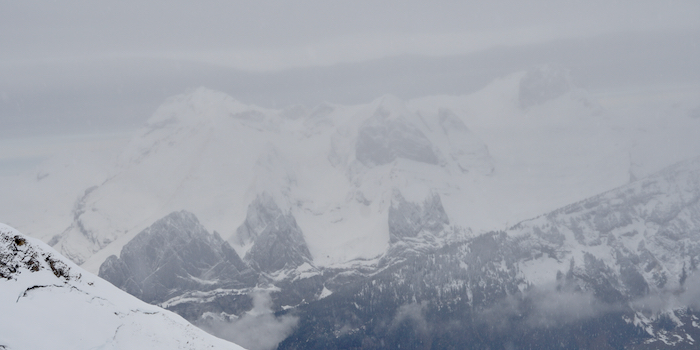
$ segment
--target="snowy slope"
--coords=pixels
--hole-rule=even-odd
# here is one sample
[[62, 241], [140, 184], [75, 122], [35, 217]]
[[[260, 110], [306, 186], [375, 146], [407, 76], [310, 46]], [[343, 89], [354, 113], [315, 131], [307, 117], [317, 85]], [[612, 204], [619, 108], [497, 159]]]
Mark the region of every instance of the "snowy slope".
[[41, 241], [23, 235], [6, 225], [0, 223], [0, 330], [0, 348], [17, 350], [28, 349], [243, 349], [237, 345], [216, 338], [195, 327], [176, 314], [145, 303], [118, 289], [109, 283], [85, 271], [60, 255]]

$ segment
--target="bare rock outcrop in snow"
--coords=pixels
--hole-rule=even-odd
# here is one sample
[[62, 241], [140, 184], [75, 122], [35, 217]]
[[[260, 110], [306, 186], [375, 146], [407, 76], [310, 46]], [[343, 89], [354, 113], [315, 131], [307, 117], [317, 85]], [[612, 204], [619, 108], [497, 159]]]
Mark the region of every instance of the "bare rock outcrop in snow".
[[99, 276], [131, 294], [149, 303], [160, 303], [191, 291], [207, 291], [219, 288], [244, 288], [254, 285], [257, 279], [256, 274], [244, 263], [233, 249], [217, 233], [209, 234], [192, 213], [181, 211], [169, 214], [141, 232], [123, 247], [119, 257], [112, 255], [100, 266]]
[[241, 245], [252, 244], [245, 255], [244, 260], [260, 271], [270, 273], [285, 269], [292, 269], [307, 262], [311, 262], [312, 258], [305, 241], [304, 236], [295, 219], [291, 213], [282, 211], [271, 196], [264, 193], [257, 196], [255, 200], [249, 205], [245, 222], [236, 230], [236, 238]]
[[407, 238], [417, 238], [421, 233], [436, 234], [445, 229], [445, 225], [449, 225], [449, 219], [446, 214], [442, 205], [439, 194], [433, 192], [421, 203], [416, 203], [408, 202], [403, 196], [399, 190], [394, 190], [391, 204], [388, 215], [388, 220], [391, 242], [394, 243]]

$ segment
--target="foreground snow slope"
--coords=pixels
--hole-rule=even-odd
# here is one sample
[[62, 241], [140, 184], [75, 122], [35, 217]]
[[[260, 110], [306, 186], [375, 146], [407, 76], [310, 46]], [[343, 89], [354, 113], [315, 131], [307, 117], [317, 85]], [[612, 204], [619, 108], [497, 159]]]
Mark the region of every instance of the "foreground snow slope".
[[0, 348], [17, 350], [26, 349], [243, 349], [236, 345], [214, 337], [195, 327], [176, 314], [145, 303], [118, 289], [109, 283], [85, 271], [60, 255], [41, 241], [24, 236], [9, 226], [0, 223]]

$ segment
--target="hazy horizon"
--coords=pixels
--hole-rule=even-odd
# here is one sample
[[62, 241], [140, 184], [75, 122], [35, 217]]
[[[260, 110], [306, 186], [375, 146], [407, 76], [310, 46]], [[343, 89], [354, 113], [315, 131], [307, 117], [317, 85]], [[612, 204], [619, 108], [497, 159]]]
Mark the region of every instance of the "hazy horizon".
[[312, 107], [322, 102], [342, 104], [366, 103], [386, 93], [406, 99], [430, 95], [460, 95], [474, 92], [499, 77], [541, 64], [556, 64], [570, 69], [576, 82], [585, 89], [659, 85], [696, 84], [700, 82], [700, 46], [700, 4], [690, 1], [660, 2], [557, 1], [545, 0], [523, 3], [513, 1], [442, 3], [404, 2], [332, 2], [310, 0], [287, 4], [207, 1], [194, 6], [182, 1], [125, 2], [106, 4], [77, 1], [50, 3], [35, 1], [11, 2], [0, 7], [0, 138], [131, 130], [142, 124], [166, 98], [200, 86], [220, 90], [245, 103], [275, 108], [296, 104]]

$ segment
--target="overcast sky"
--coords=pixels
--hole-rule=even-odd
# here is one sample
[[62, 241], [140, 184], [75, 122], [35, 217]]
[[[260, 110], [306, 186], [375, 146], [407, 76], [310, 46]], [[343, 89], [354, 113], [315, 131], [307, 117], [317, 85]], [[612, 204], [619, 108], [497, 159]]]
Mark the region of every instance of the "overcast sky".
[[572, 69], [587, 87], [678, 82], [700, 82], [700, 0], [652, 1], [575, 0], [493, 1], [341, 1], [319, 0], [295, 1], [188, 1], [177, 0], [67, 1], [0, 0], [0, 137], [18, 137], [32, 134], [133, 129], [141, 124], [165, 98], [201, 86], [221, 90], [246, 103], [278, 108], [297, 103], [313, 106], [324, 101], [346, 104], [365, 103], [389, 92], [405, 99], [434, 94], [466, 94], [477, 90], [495, 78], [544, 63], [557, 63]]
[[0, 2], [0, 61], [29, 64], [34, 61], [77, 60], [111, 57], [153, 57], [182, 58], [224, 65], [246, 70], [276, 70], [285, 68], [361, 61], [402, 54], [446, 55], [470, 53], [494, 46], [530, 44], [558, 38], [583, 37], [612, 32], [639, 31], [698, 30], [700, 20], [700, 2], [691, 0], [666, 1], [558, 0], [518, 1], [334, 1], [320, 0], [298, 1], [146, 1], [142, 0], [102, 1], [4, 1]]

